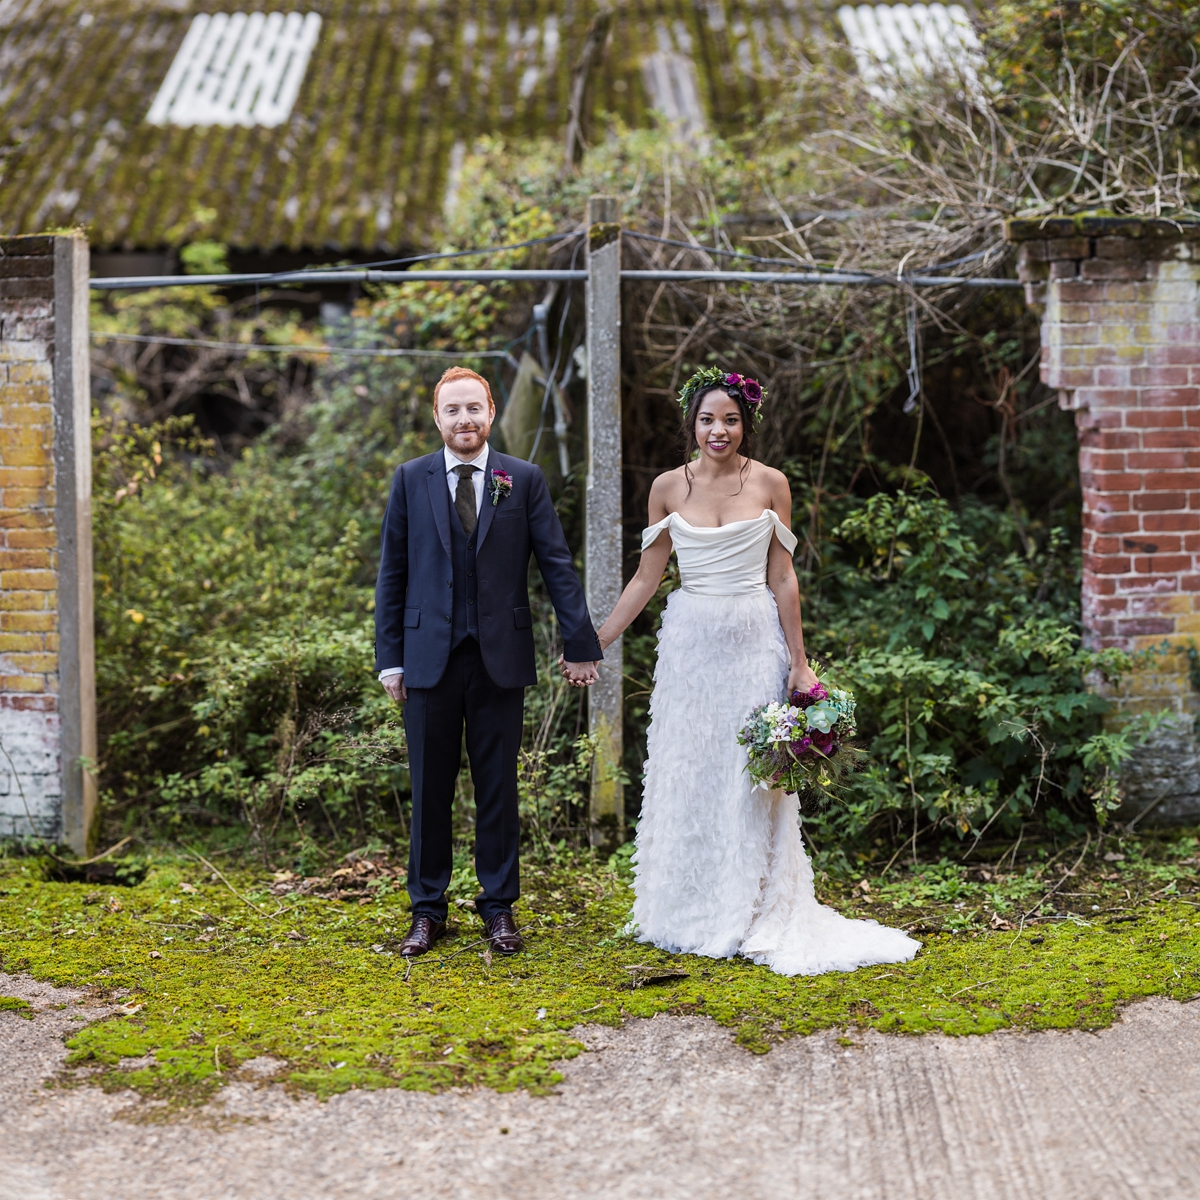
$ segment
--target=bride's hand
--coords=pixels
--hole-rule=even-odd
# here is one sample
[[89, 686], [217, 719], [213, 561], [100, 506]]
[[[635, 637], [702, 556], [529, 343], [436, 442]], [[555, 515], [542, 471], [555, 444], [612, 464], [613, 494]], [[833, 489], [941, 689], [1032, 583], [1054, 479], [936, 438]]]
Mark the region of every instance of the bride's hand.
[[808, 693], [818, 682], [817, 677], [807, 662], [793, 666], [789, 673], [787, 687], [787, 694], [789, 701], [793, 693], [797, 691]]

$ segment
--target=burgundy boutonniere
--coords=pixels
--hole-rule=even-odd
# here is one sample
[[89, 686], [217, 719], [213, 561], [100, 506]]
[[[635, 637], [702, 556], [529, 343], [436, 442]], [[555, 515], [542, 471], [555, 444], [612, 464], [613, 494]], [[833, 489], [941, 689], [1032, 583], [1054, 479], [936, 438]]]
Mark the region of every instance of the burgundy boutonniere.
[[496, 506], [501, 498], [511, 494], [513, 485], [511, 476], [505, 471], [501, 469], [493, 469], [491, 473], [492, 481], [492, 505]]

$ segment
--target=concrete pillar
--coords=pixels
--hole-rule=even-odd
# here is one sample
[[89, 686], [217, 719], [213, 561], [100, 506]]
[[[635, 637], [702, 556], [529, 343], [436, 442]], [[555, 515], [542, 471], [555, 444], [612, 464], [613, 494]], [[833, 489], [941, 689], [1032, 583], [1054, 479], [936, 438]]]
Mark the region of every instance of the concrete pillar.
[[1193, 725], [1200, 706], [1192, 664], [1200, 631], [1200, 227], [1164, 221], [1118, 218], [1064, 218], [1044, 222], [1011, 220], [1007, 234], [1019, 247], [1019, 271], [1031, 303], [1042, 306], [1042, 380], [1058, 390], [1060, 406], [1074, 412], [1078, 432], [1083, 509], [1082, 620], [1088, 645], [1131, 650], [1165, 647], [1165, 651], [1125, 680], [1116, 694], [1118, 722], [1131, 712], [1169, 710], [1173, 715], [1153, 741], [1140, 749], [1122, 778], [1127, 803], [1119, 816], [1126, 820], [1144, 811], [1148, 822], [1191, 822], [1200, 818], [1200, 753]]
[[89, 768], [96, 756], [92, 587], [90, 407], [88, 369], [88, 246], [82, 235], [0, 239], [0, 759], [0, 835], [34, 836], [65, 843], [81, 855], [89, 849], [96, 805], [95, 775]]
[[[615, 606], [622, 589], [622, 474], [620, 337], [620, 235], [618, 200], [613, 197], [590, 197], [587, 214], [588, 232], [586, 310], [588, 365], [588, 454], [585, 520], [585, 584], [589, 609], [596, 623], [603, 621]], [[596, 740], [597, 752], [593, 767], [590, 806], [590, 831], [593, 845], [611, 850], [624, 837], [624, 807], [621, 777], [622, 749], [622, 644], [620, 638], [606, 650], [598, 681], [589, 691], [589, 731]]]

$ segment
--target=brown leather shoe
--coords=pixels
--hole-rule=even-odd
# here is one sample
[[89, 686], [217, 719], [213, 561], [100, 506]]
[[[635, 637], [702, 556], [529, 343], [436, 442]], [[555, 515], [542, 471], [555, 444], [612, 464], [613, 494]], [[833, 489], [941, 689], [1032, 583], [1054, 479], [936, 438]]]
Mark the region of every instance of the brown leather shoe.
[[512, 955], [523, 949], [524, 942], [516, 927], [512, 913], [508, 911], [501, 911], [485, 922], [485, 933], [493, 950], [503, 955]]
[[447, 923], [438, 921], [427, 915], [419, 914], [414, 917], [408, 934], [399, 947], [399, 953], [406, 957], [416, 957], [428, 952], [445, 931]]

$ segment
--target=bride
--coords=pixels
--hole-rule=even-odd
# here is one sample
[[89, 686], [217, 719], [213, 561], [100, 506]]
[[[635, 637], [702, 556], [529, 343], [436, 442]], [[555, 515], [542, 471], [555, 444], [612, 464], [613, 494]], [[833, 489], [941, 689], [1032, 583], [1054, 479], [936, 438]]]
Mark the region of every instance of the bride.
[[843, 917], [815, 899], [812, 868], [802, 843], [797, 796], [756, 788], [746, 770], [747, 756], [736, 736], [754, 708], [817, 683], [804, 649], [798, 584], [791, 557], [797, 541], [790, 527], [791, 496], [784, 474], [751, 458], [753, 426], [765, 396], [757, 381], [710, 367], [691, 377], [680, 396], [688, 451], [686, 465], [660, 475], [652, 485], [639, 569], [598, 634], [604, 649], [623, 632], [657, 591], [673, 549], [677, 552], [682, 587], [671, 594], [663, 617], [650, 711], [643, 805], [636, 836], [634, 921], [639, 939], [669, 951], [725, 958], [740, 954], [783, 975], [812, 974], [910, 960], [920, 945], [898, 930]]

